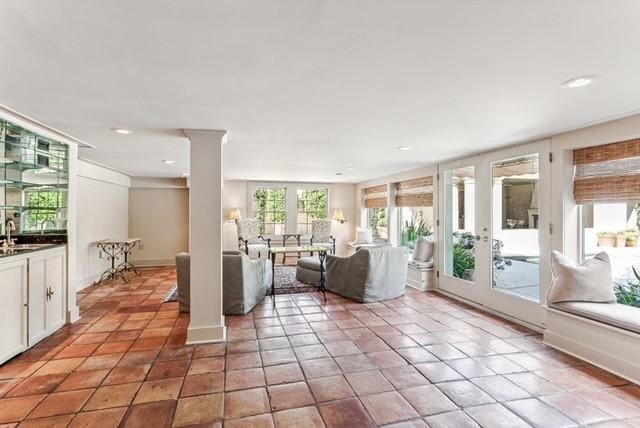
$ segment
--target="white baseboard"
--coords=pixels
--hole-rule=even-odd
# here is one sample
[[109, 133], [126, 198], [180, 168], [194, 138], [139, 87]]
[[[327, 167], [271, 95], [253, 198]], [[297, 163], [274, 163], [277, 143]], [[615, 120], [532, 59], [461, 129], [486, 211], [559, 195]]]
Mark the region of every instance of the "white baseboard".
[[498, 316], [507, 320], [525, 327], [537, 332], [541, 333], [545, 330], [542, 327], [532, 324], [499, 311], [494, 310], [486, 306], [477, 303], [455, 294], [451, 293], [440, 288], [438, 288], [432, 291], [448, 296], [453, 299], [469, 305], [476, 308], [484, 311], [491, 314]]
[[100, 278], [101, 274], [101, 271], [100, 273], [96, 273], [76, 281], [75, 287], [75, 291], [78, 292], [92, 285]]
[[77, 305], [73, 305], [67, 312], [66, 319], [66, 323], [69, 324], [74, 323], [80, 319], [79, 308]]
[[218, 326], [194, 327], [189, 327], [187, 331], [187, 338], [186, 343], [187, 345], [196, 344], [200, 344], [222, 342], [226, 341], [226, 327], [222, 325], [216, 325]]
[[131, 263], [138, 267], [150, 267], [171, 266], [175, 266], [175, 256], [170, 258], [146, 259], [139, 259], [131, 260]]

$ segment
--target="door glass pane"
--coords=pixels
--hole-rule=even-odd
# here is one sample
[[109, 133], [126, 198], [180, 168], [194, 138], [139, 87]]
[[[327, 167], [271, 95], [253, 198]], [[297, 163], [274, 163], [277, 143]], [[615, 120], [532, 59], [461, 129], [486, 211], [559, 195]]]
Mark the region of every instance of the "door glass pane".
[[538, 200], [539, 164], [538, 153], [521, 157], [492, 162], [492, 229], [493, 233], [492, 252], [492, 284], [494, 288], [522, 297], [539, 300], [539, 258], [540, 252], [538, 223], [539, 219]]
[[445, 225], [444, 233], [445, 239], [445, 275], [469, 281], [474, 281], [476, 256], [475, 249], [475, 174], [474, 167], [465, 167], [444, 172]]

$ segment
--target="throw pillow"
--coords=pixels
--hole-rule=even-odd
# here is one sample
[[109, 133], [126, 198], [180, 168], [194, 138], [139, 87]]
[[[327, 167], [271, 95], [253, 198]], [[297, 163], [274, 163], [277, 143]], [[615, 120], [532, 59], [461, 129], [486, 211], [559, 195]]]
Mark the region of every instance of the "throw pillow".
[[356, 233], [356, 239], [355, 243], [358, 244], [369, 244], [373, 243], [372, 233], [372, 229], [362, 229], [358, 227]]
[[616, 297], [613, 289], [610, 260], [606, 252], [601, 252], [593, 258], [586, 261], [579, 265], [559, 252], [553, 251], [551, 255], [551, 268], [553, 276], [552, 284], [547, 297], [548, 303], [556, 303], [572, 301], [607, 303], [616, 302]]
[[420, 237], [416, 242], [414, 250], [414, 254], [413, 259], [418, 262], [428, 262], [433, 260], [434, 246], [433, 240], [429, 237]]

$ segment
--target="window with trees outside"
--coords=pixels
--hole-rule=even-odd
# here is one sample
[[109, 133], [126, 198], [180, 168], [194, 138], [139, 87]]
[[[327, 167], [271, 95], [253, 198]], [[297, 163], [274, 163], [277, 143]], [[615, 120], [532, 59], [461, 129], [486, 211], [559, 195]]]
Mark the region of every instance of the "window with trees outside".
[[368, 224], [372, 231], [372, 235], [374, 239], [384, 240], [388, 240], [388, 224], [387, 207], [373, 207], [371, 208], [367, 208], [367, 212]]
[[640, 247], [638, 241], [640, 226], [640, 201], [625, 201], [627, 202], [604, 203], [591, 203], [581, 205], [582, 219], [582, 260], [591, 258], [601, 251], [606, 252], [610, 258], [615, 292], [619, 303], [640, 307]]
[[30, 190], [25, 192], [26, 209], [23, 215], [23, 223], [21, 226], [21, 231], [38, 231], [43, 227], [50, 230], [62, 230], [66, 229], [66, 219], [58, 217], [59, 208], [66, 208], [66, 199], [67, 193], [65, 192], [42, 190]]
[[574, 167], [573, 194], [576, 205], [580, 207], [581, 217], [581, 249], [583, 259], [587, 259], [602, 251], [607, 253], [610, 260], [614, 289], [618, 303], [640, 307], [640, 248], [638, 242], [640, 223], [640, 186], [638, 186], [638, 172], [640, 168], [640, 138], [594, 146], [574, 149], [573, 154]]
[[268, 236], [275, 236], [285, 233], [286, 215], [286, 188], [257, 188], [253, 190], [252, 205], [252, 211], [253, 217], [257, 219], [261, 226], [260, 234]]
[[318, 219], [324, 219], [328, 218], [328, 189], [297, 189], [297, 233], [304, 235], [311, 235], [312, 231], [312, 221]]
[[401, 236], [401, 245], [413, 249], [416, 241], [423, 236], [431, 236], [433, 229], [433, 207], [398, 207]]

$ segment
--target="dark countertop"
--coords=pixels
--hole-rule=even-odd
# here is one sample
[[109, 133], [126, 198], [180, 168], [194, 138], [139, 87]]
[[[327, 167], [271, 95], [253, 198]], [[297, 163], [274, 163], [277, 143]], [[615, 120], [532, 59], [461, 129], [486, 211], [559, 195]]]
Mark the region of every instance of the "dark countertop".
[[[17, 239], [17, 244], [42, 244], [47, 243], [58, 244], [67, 243], [67, 235], [60, 233], [47, 233], [43, 234], [37, 233], [26, 233], [22, 234], [12, 234], [11, 237]], [[0, 240], [6, 239], [6, 235], [0, 235]]]
[[47, 250], [58, 247], [62, 247], [66, 246], [66, 243], [47, 243], [45, 244], [39, 244], [37, 248], [21, 249], [17, 251], [11, 251], [12, 247], [4, 248], [0, 247], [0, 260], [4, 260], [4, 259], [25, 254], [41, 251]]

